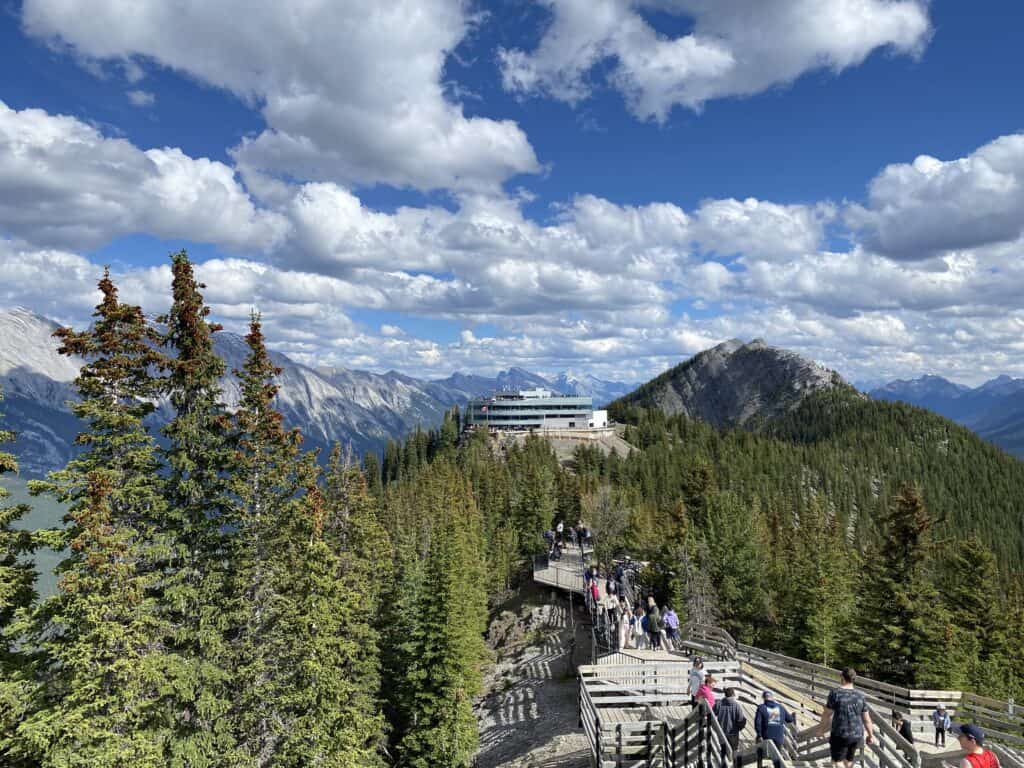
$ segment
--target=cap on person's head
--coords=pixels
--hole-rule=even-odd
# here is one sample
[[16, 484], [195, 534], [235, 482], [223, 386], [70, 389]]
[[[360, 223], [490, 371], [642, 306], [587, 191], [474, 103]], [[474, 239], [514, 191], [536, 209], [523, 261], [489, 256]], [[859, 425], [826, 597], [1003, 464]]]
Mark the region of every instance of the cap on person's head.
[[940, 703], [938, 706], [938, 709], [942, 711], [946, 710], [944, 705]]
[[955, 735], [961, 735], [974, 741], [979, 745], [983, 745], [985, 737], [984, 730], [973, 724], [955, 725], [952, 730]]
[[773, 691], [769, 690], [765, 690], [762, 695], [763, 700], [768, 701], [774, 700], [774, 695]]

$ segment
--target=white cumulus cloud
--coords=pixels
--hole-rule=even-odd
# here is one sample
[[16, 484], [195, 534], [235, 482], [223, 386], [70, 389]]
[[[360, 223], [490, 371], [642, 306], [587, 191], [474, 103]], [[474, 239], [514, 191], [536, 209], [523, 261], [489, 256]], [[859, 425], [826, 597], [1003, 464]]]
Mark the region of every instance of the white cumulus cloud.
[[352, 0], [344, 2], [257, 3], [228, 0], [168, 4], [159, 0], [134, 0], [128, 13], [120, 0], [27, 0], [23, 7], [23, 24], [30, 34], [65, 44], [86, 59], [119, 61], [149, 67], [152, 61], [229, 91], [260, 107], [268, 128], [235, 149], [237, 160], [247, 168], [303, 179], [434, 188], [492, 188], [513, 174], [536, 172], [540, 167], [525, 133], [512, 121], [465, 115], [461, 105], [446, 98], [442, 75], [446, 58], [470, 30], [472, 20], [463, 0]]
[[140, 150], [125, 139], [104, 137], [97, 129], [69, 116], [51, 115], [39, 109], [13, 110], [0, 100], [0, 232], [44, 246], [88, 248], [105, 243], [120, 235], [143, 231], [160, 237], [187, 238], [219, 244], [229, 249], [269, 250], [278, 244], [289, 226], [284, 216], [257, 207], [240, 184], [233, 169], [217, 161], [191, 158], [175, 148]]
[[[753, 94], [789, 82], [810, 71], [825, 68], [838, 72], [861, 63], [875, 49], [887, 48], [900, 53], [917, 54], [929, 40], [930, 24], [925, 0], [679, 0], [537, 0], [551, 11], [552, 20], [534, 51], [514, 49], [499, 52], [505, 89], [522, 94], [543, 93], [573, 103], [588, 96], [592, 88], [591, 78], [598, 65], [609, 62], [609, 82], [623, 94], [631, 111], [639, 118], [664, 121], [675, 105], [698, 109], [710, 99]], [[673, 38], [659, 33], [644, 17], [641, 11], [652, 8], [693, 20], [693, 33]]]

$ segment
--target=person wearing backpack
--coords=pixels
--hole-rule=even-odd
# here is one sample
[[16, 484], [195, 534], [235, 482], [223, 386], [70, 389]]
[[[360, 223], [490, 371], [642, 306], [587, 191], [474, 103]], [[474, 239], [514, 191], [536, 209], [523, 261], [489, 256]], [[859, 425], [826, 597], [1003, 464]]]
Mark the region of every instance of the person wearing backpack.
[[952, 732], [957, 736], [960, 747], [967, 753], [960, 762], [959, 768], [1000, 768], [999, 760], [993, 752], [984, 747], [985, 733], [981, 727], [971, 724], [953, 726]]

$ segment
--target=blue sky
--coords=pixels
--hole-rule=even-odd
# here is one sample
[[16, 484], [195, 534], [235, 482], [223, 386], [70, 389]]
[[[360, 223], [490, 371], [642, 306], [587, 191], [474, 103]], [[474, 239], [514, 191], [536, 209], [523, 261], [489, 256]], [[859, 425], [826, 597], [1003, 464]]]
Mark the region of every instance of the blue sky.
[[0, 305], [22, 304], [69, 323], [87, 319], [98, 265], [110, 263], [127, 295], [155, 314], [166, 304], [168, 251], [186, 246], [198, 263], [217, 316], [238, 330], [254, 305], [263, 311], [274, 346], [305, 362], [443, 376], [458, 368], [484, 373], [514, 365], [550, 373], [570, 368], [613, 379], [642, 380], [719, 340], [758, 337], [796, 349], [860, 381], [936, 372], [973, 384], [998, 373], [1023, 374], [1024, 103], [1019, 90], [1024, 58], [1014, 37], [1024, 21], [1024, 6], [1006, 1], [977, 6], [952, 0], [492, 0], [411, 0], [308, 3], [300, 10], [259, 3], [171, 4], [138, 0], [129, 16], [112, 0], [31, 0], [1, 6], [0, 38]]

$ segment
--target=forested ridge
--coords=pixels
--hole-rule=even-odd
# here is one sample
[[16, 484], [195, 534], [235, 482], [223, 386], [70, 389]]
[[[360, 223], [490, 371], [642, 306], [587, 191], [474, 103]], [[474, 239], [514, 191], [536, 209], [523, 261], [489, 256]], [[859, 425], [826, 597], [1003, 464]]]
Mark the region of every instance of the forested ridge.
[[[473, 707], [489, 657], [484, 641], [489, 607], [529, 575], [530, 558], [545, 548], [541, 534], [558, 520], [590, 526], [601, 566], [626, 553], [648, 562], [642, 586], [689, 618], [723, 625], [740, 639], [833, 665], [850, 662], [881, 678], [910, 685], [970, 689], [998, 696], [1024, 695], [1024, 604], [1020, 590], [1022, 465], [946, 421], [905, 406], [861, 401], [839, 390], [809, 399], [793, 413], [760, 429], [719, 431], [698, 422], [632, 407], [617, 413], [635, 450], [627, 458], [581, 446], [568, 468], [537, 435], [502, 449], [482, 432], [463, 434], [457, 409], [434, 431], [419, 430], [355, 465], [341, 445], [328, 457], [305, 451], [299, 432], [285, 430], [275, 404], [275, 375], [257, 314], [251, 320], [240, 407], [229, 414], [217, 398], [223, 366], [210, 341], [216, 332], [185, 253], [172, 258], [172, 309], [155, 323], [123, 301], [107, 275], [90, 329], [59, 331], [63, 353], [84, 356], [76, 414], [85, 422], [81, 455], [32, 489], [64, 501], [69, 511], [64, 529], [25, 531], [16, 526], [26, 509], [0, 501], [0, 763], [18, 768], [185, 766], [469, 766], [478, 743]], [[57, 595], [39, 600], [27, 555], [42, 545], [64, 551]], [[146, 419], [157, 396], [166, 396], [175, 414], [158, 442]], [[0, 474], [17, 471], [16, 457], [0, 452]]]

